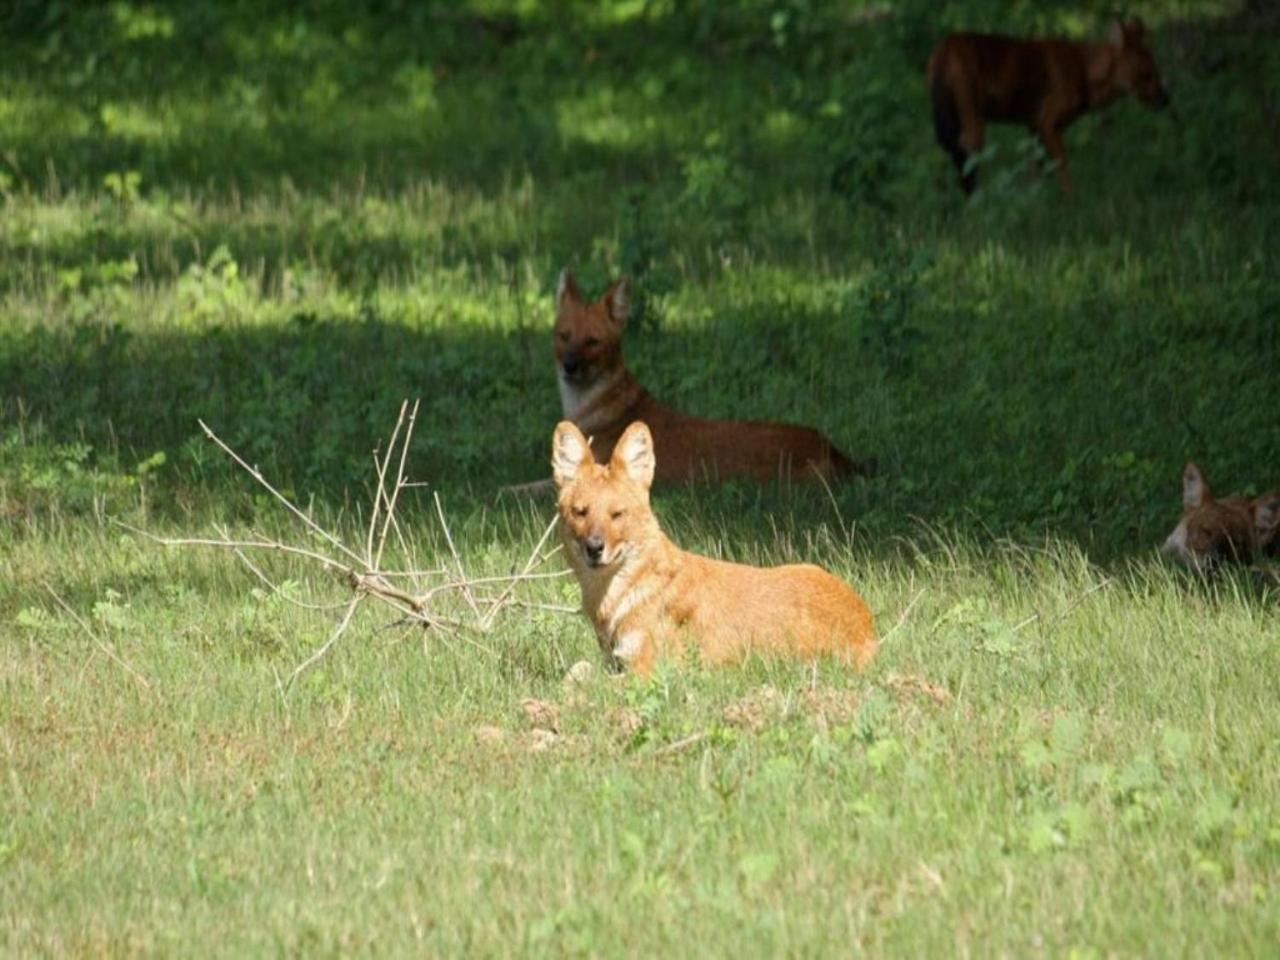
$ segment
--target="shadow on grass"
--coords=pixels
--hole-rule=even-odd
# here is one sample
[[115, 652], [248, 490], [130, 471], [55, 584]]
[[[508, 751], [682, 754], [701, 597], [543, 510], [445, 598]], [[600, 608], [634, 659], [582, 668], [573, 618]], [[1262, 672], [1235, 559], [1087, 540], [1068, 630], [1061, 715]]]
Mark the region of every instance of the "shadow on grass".
[[[1037, 542], [1047, 534], [1075, 541], [1098, 560], [1147, 553], [1176, 519], [1183, 426], [1164, 386], [1188, 376], [1211, 410], [1229, 411], [1248, 397], [1184, 356], [1176, 340], [1151, 341], [1165, 372], [1126, 394], [1122, 416], [1094, 378], [1075, 375], [1078, 349], [1042, 350], [1032, 366], [1018, 336], [960, 341], [948, 312], [922, 317], [919, 342], [888, 339], [857, 310], [833, 316], [827, 305], [764, 301], [732, 305], [707, 328], [634, 333], [627, 344], [630, 365], [655, 394], [692, 413], [713, 417], [787, 420], [817, 425], [855, 457], [878, 456], [883, 474], [833, 488], [735, 485], [660, 493], [673, 530], [710, 531], [739, 546], [800, 538], [820, 525], [857, 528], [860, 548], [892, 552], [923, 523], [980, 538]], [[199, 434], [199, 418], [285, 490], [332, 513], [364, 501], [375, 447], [389, 434], [402, 399], [422, 399], [409, 471], [469, 510], [507, 510], [497, 488], [546, 477], [549, 436], [560, 415], [546, 326], [512, 328], [378, 315], [370, 310], [353, 319], [299, 313], [278, 322], [151, 330], [94, 324], [0, 332], [0, 402], [7, 422], [0, 475], [9, 478], [9, 513], [40, 509], [42, 503], [89, 512], [100, 476], [149, 474], [152, 513], [205, 515], [211, 501], [242, 505], [254, 484]], [[1222, 436], [1206, 441], [1224, 484], [1265, 483], [1247, 451], [1267, 442], [1265, 412], [1245, 405], [1256, 426], [1243, 447]], [[1098, 309], [1093, 331], [1068, 329], [1126, 364], [1124, 351], [1146, 327], [1124, 328], [1106, 309]], [[110, 506], [128, 510], [127, 496]], [[1247, 362], [1266, 366], [1266, 353]]]
[[[787, 109], [818, 111], [838, 93], [822, 73], [843, 49], [835, 39], [808, 65], [803, 44], [775, 45], [763, 4], [727, 32], [714, 4], [688, 19], [674, 14], [621, 24], [540, 5], [503, 27], [462, 6], [260, 7], [200, 3], [183, 6], [65, 5], [5, 37], [0, 79], [11, 91], [9, 171], [20, 186], [52, 192], [55, 180], [99, 191], [104, 175], [138, 170], [144, 188], [227, 203], [226, 222], [156, 230], [121, 215], [55, 239], [12, 236], [0, 253], [8, 264], [70, 269], [143, 255], [146, 279], [177, 277], [221, 243], [241, 262], [283, 272], [294, 255], [335, 271], [341, 285], [362, 289], [429, 261], [478, 269], [525, 251], [559, 261], [615, 230], [614, 188], [654, 179], [679, 196], [688, 149], [703, 150], [706, 191], [721, 205], [762, 206], [758, 184], [780, 192], [813, 180], [820, 167], [787, 133]], [[1145, 548], [1160, 529], [1166, 481], [1173, 511], [1176, 470], [1187, 446], [1207, 447], [1242, 478], [1273, 445], [1265, 386], [1233, 380], [1274, 368], [1275, 326], [1261, 323], [1266, 292], [1242, 294], [1227, 327], [1208, 314], [1156, 327], [1105, 296], [1082, 300], [1049, 338], [1040, 315], [1011, 322], [1007, 339], [941, 302], [919, 326], [933, 345], [917, 359], [907, 324], [870, 327], [858, 309], [831, 320], [824, 308], [766, 303], [720, 315], [712, 329], [628, 344], [635, 368], [657, 394], [701, 415], [787, 419], [818, 424], [855, 455], [880, 457], [886, 476], [835, 491], [836, 504], [883, 542], [921, 518], [999, 536], [1049, 529], [1111, 554]], [[302, 312], [281, 323], [165, 331], [93, 322], [0, 333], [0, 400], [46, 430], [29, 448], [51, 464], [80, 437], [127, 472], [162, 451], [174, 484], [224, 490], [229, 476], [197, 434], [198, 416], [280, 482], [339, 504], [368, 477], [369, 454], [405, 397], [423, 398], [414, 476], [471, 488], [479, 500], [499, 485], [544, 476], [547, 436], [558, 415], [545, 331], [455, 326], [426, 329], [368, 310], [359, 321]], [[388, 188], [429, 178], [482, 197], [530, 172], [558, 196], [492, 231], [450, 220], [434, 235], [359, 230], [340, 202], [309, 214], [310, 199], [357, 188], [362, 174]], [[729, 489], [703, 498], [743, 525], [799, 505], [798, 523], [832, 519], [826, 494]], [[287, 181], [303, 193], [272, 226], [235, 215]], [[1100, 226], [1094, 207], [1079, 208], [1081, 243], [1128, 237], [1127, 205]], [[880, 57], [922, 103], [917, 64], [908, 69], [895, 47], [865, 45], [873, 67]], [[1199, 101], [1206, 115], [1248, 115], [1251, 100], [1222, 101], [1211, 89]], [[1029, 229], [1040, 249], [1065, 241], [1038, 206]], [[717, 160], [765, 171], [725, 193]], [[708, 215], [677, 209], [666, 229], [675, 235]], [[1149, 179], [1138, 162], [1115, 189]], [[1224, 195], [1195, 180], [1210, 210]], [[14, 265], [0, 270], [10, 291], [23, 281]], [[1163, 224], [1151, 222], [1140, 236], [1163, 240]], [[1009, 301], [993, 294], [981, 306], [1008, 310]], [[571, 196], [580, 181], [593, 184], [585, 199]]]
[[70, 6], [23, 18], [1, 43], [0, 80], [12, 92], [6, 161], [15, 181], [43, 191], [60, 184], [100, 186], [106, 175], [135, 169], [148, 189], [220, 195], [286, 182], [298, 188], [322, 190], [357, 177], [390, 189], [428, 177], [490, 190], [527, 173], [554, 180], [603, 173], [624, 184], [673, 167], [676, 142], [698, 143], [729, 106], [737, 128], [758, 129], [772, 106], [768, 92], [779, 55], [767, 38], [767, 13], [757, 10], [738, 24], [728, 47], [712, 39], [710, 24], [691, 32], [687, 18], [670, 12], [625, 20], [605, 10], [568, 15], [557, 3], [526, 5], [519, 15], [495, 17], [456, 4], [246, 5], [195, 3], [136, 8], [126, 4]]

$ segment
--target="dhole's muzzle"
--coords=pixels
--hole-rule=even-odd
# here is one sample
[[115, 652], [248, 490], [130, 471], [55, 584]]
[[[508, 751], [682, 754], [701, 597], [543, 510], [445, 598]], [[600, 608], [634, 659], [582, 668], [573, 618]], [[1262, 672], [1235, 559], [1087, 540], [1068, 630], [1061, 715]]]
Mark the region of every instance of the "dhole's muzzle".
[[604, 551], [605, 545], [603, 537], [598, 534], [592, 534], [580, 542], [587, 565], [594, 568], [604, 565]]
[[561, 372], [566, 381], [576, 385], [583, 383], [588, 380], [589, 366], [584, 360], [580, 352], [573, 350], [565, 353], [561, 360]]

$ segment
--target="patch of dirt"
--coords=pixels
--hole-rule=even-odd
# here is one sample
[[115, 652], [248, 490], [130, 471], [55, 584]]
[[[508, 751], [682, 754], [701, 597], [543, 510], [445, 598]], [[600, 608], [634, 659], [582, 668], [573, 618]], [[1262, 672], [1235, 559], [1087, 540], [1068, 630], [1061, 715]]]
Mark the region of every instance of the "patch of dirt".
[[915, 696], [924, 697], [941, 706], [950, 705], [954, 699], [952, 695], [946, 688], [918, 676], [912, 675], [890, 675], [885, 681], [885, 686], [901, 700], [905, 700]]
[[639, 732], [645, 725], [644, 718], [637, 712], [631, 709], [623, 707], [616, 707], [610, 709], [606, 715], [606, 724], [608, 728], [624, 739], [629, 739]]
[[781, 718], [785, 711], [786, 706], [784, 697], [771, 685], [764, 685], [758, 690], [748, 694], [728, 705], [723, 710], [722, 717], [727, 724], [752, 732], [759, 732], [771, 723]]
[[560, 730], [560, 706], [552, 701], [535, 698], [526, 698], [521, 701], [521, 710], [532, 729], [556, 732]]
[[862, 705], [862, 698], [859, 692], [847, 689], [827, 688], [806, 688], [801, 697], [803, 709], [820, 727], [845, 725], [854, 721]]

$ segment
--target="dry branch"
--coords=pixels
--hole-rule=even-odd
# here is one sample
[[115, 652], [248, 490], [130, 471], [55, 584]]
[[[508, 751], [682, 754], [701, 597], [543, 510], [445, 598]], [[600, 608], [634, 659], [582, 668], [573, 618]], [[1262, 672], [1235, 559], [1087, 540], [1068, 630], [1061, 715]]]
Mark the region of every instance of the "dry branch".
[[87, 623], [48, 583], [44, 583], [45, 588], [59, 606], [63, 608], [101, 651], [110, 659], [126, 671], [145, 688], [151, 689], [151, 682], [140, 672], [119, 655], [92, 630]]
[[[183, 547], [202, 546], [230, 551], [276, 595], [300, 608], [322, 613], [344, 610], [328, 637], [278, 685], [285, 695], [302, 675], [321, 661], [347, 630], [364, 599], [372, 598], [393, 608], [405, 618], [448, 635], [456, 635], [491, 654], [495, 651], [475, 638], [491, 631], [501, 611], [512, 607], [574, 613], [570, 608], [516, 598], [515, 593], [520, 584], [569, 575], [569, 571], [537, 572], [537, 568], [559, 550], [558, 546], [543, 552], [556, 521], [553, 516], [527, 558], [508, 576], [471, 576], [454, 542], [438, 491], [433, 493], [435, 512], [452, 562], [436, 568], [420, 569], [396, 516], [402, 490], [426, 485], [406, 478], [408, 454], [420, 405], [404, 401], [385, 450], [375, 454], [372, 504], [361, 550], [348, 546], [339, 535], [325, 528], [282, 493], [202, 421], [198, 423], [207, 437], [302, 524], [308, 535], [319, 537], [327, 546], [318, 550], [260, 534], [236, 537], [215, 525], [216, 537], [163, 537], [117, 521], [120, 526], [161, 545]], [[308, 603], [290, 596], [248, 555], [256, 551], [273, 552], [317, 565], [327, 572], [336, 573], [351, 595], [337, 604]], [[382, 569], [387, 539], [392, 532], [410, 569]], [[460, 597], [466, 606], [457, 614], [439, 605], [450, 597]], [[145, 683], [145, 679], [106, 648], [105, 652]], [[477, 595], [477, 586], [495, 588], [489, 595]], [[393, 482], [388, 475], [393, 461], [397, 465]]]

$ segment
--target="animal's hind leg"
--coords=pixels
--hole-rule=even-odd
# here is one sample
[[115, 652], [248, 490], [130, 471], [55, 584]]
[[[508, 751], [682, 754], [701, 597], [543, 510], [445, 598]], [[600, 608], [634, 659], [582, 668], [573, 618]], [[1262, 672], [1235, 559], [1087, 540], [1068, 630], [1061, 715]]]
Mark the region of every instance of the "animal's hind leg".
[[[964, 177], [968, 156], [962, 145], [964, 137], [964, 112], [950, 85], [942, 75], [936, 75], [933, 80], [933, 115], [936, 139], [941, 148], [948, 154], [961, 177], [962, 184], [967, 193], [972, 191], [972, 178]], [[932, 74], [933, 63], [929, 66]]]
[[960, 147], [958, 138], [940, 144], [948, 154], [961, 178], [961, 183], [967, 194], [973, 191], [972, 175], [966, 176], [965, 171], [968, 160], [967, 153]]

